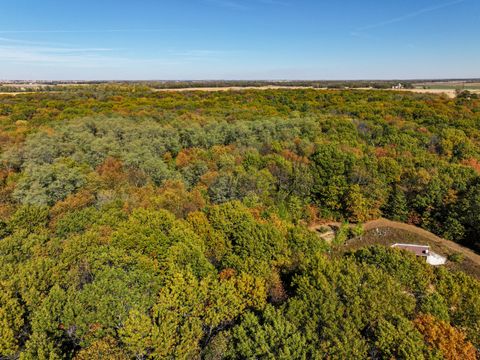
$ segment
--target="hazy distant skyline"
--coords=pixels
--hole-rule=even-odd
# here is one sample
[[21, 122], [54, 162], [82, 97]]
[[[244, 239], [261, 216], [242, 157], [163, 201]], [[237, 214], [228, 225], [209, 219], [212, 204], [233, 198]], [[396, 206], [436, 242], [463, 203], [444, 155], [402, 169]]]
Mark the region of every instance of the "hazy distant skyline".
[[480, 78], [480, 0], [437, 1], [431, 0], [366, 1], [238, 0], [135, 0], [95, 0], [72, 1], [48, 0], [3, 1], [0, 8], [0, 80], [16, 79], [43, 80], [129, 80], [262, 79], [266, 80], [311, 79], [359, 79]]

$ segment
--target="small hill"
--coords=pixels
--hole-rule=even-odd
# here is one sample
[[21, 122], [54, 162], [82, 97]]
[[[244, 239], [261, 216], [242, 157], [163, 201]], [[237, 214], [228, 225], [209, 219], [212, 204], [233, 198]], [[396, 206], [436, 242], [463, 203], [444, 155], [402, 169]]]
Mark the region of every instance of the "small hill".
[[453, 269], [461, 270], [479, 279], [480, 279], [480, 256], [473, 251], [454, 242], [439, 237], [430, 232], [415, 226], [403, 223], [396, 222], [381, 218], [368, 222], [364, 226], [365, 234], [348, 241], [343, 248], [344, 251], [354, 250], [369, 245], [379, 244], [389, 246], [395, 243], [407, 243], [429, 245], [434, 252], [449, 258], [447, 266]]

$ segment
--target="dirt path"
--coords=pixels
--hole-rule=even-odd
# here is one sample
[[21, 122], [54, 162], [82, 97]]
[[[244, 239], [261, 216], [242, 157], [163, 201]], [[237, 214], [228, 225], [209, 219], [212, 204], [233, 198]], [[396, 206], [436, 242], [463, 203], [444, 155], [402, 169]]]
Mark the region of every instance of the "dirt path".
[[391, 221], [386, 219], [381, 218], [381, 219], [370, 221], [363, 226], [366, 231], [373, 230], [377, 228], [392, 228], [407, 231], [423, 237], [439, 245], [442, 245], [450, 249], [455, 252], [461, 253], [475, 263], [480, 265], [480, 256], [473, 251], [456, 243], [452, 241], [441, 238], [428, 231], [415, 226], [403, 223]]

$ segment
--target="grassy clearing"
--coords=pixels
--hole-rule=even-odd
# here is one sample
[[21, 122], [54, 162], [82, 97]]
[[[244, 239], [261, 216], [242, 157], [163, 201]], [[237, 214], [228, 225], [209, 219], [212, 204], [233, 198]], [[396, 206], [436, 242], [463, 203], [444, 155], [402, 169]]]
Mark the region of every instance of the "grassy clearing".
[[342, 247], [337, 251], [342, 252], [352, 251], [366, 246], [377, 245], [391, 246], [396, 243], [409, 243], [414, 244], [429, 245], [433, 251], [452, 260], [448, 262], [446, 266], [452, 269], [464, 271], [480, 280], [480, 263], [470, 256], [470, 250], [460, 247], [453, 249], [449, 241], [439, 238], [432, 234], [432, 236], [426, 236], [403, 229], [399, 229], [391, 227], [379, 227], [368, 230], [361, 236], [351, 239]]

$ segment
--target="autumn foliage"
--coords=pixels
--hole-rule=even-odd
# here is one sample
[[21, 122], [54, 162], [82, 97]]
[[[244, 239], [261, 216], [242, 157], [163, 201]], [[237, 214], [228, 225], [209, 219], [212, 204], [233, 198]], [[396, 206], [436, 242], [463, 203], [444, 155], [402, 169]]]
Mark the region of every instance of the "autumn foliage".
[[445, 359], [450, 360], [462, 359], [469, 360], [473, 360], [477, 359], [477, 351], [473, 345], [466, 339], [466, 335], [460, 330], [453, 327], [449, 324], [430, 315], [425, 315], [415, 319], [415, 327], [421, 332], [429, 346], [434, 349], [439, 350]]

